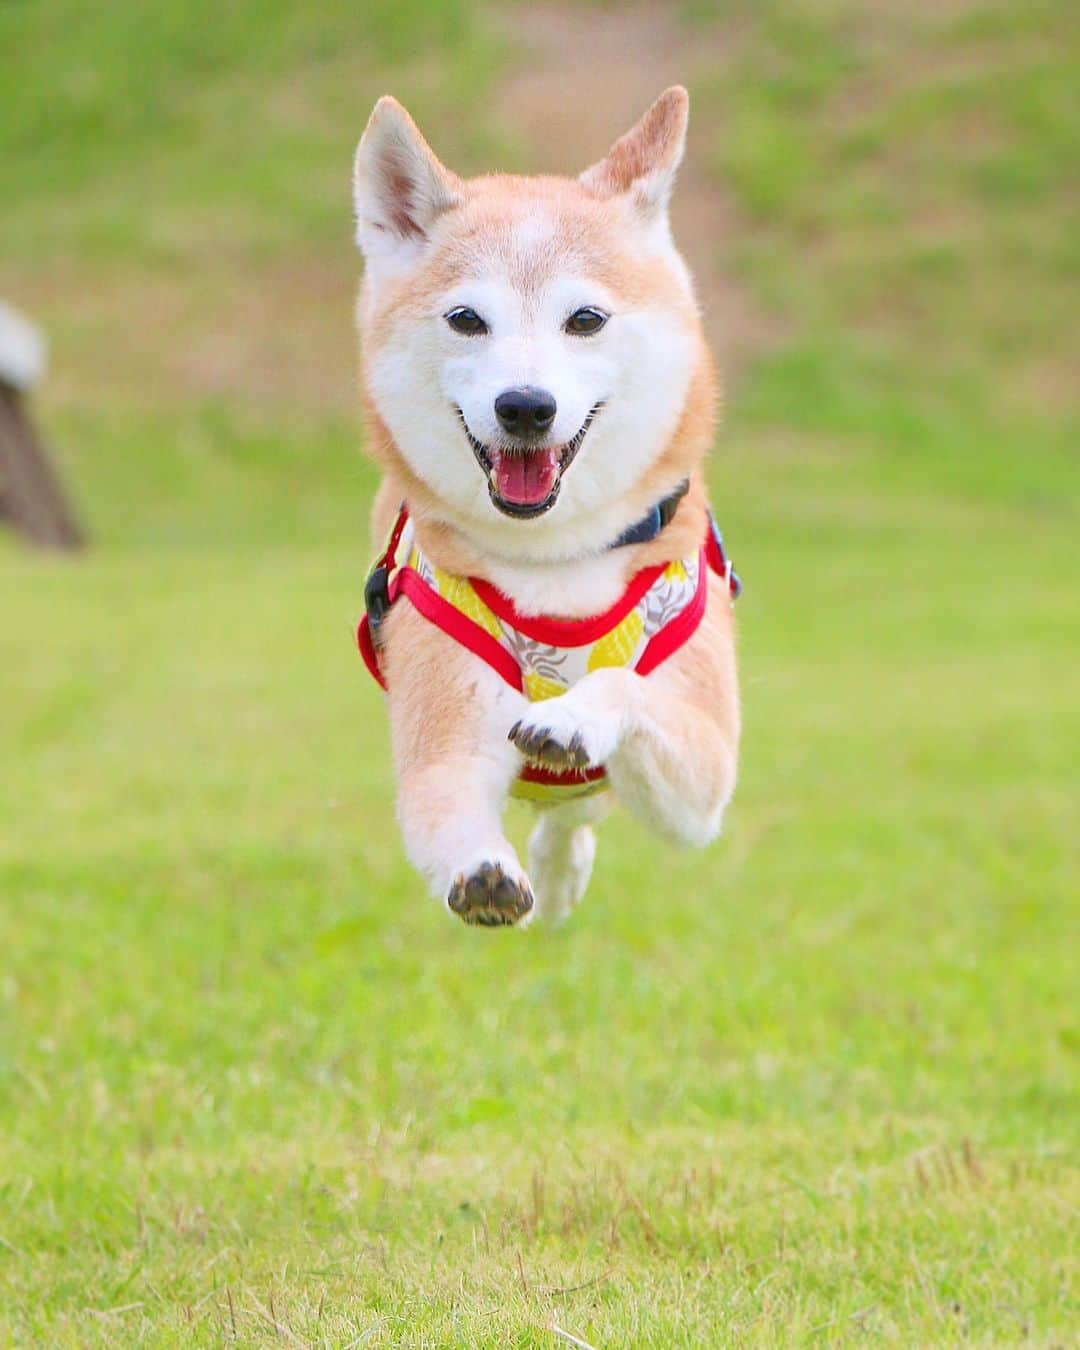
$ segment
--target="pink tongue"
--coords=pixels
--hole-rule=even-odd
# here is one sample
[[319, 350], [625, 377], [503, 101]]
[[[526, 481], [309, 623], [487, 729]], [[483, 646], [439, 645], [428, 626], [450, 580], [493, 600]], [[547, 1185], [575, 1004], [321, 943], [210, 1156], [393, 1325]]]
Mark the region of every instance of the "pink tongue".
[[559, 468], [559, 452], [556, 447], [510, 456], [493, 452], [493, 474], [497, 491], [504, 500], [521, 505], [535, 505], [545, 501], [552, 491], [557, 480]]

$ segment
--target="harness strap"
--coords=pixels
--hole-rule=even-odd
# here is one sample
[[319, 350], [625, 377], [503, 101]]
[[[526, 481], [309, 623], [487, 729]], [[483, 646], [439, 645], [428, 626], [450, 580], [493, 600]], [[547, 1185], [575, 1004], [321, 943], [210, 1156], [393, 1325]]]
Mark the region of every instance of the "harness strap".
[[732, 602], [742, 594], [742, 583], [724, 549], [722, 535], [710, 510], [708, 514], [709, 527], [705, 543], [705, 555], [710, 568], [719, 576], [726, 579]]
[[[370, 672], [384, 690], [387, 686], [379, 665], [380, 628], [399, 593], [405, 593], [416, 610], [490, 665], [514, 688], [522, 690], [522, 673], [513, 657], [493, 636], [437, 593], [412, 568], [398, 566], [397, 554], [408, 518], [407, 504], [402, 502], [385, 549], [371, 569], [364, 587], [365, 613], [356, 631], [359, 650]], [[640, 599], [665, 568], [663, 563], [638, 573], [611, 610], [590, 619], [565, 621], [520, 616], [509, 599], [478, 577], [471, 580], [478, 595], [496, 615], [527, 635], [557, 645], [583, 645], [609, 631]], [[689, 639], [703, 616], [707, 598], [704, 567], [699, 586], [690, 604], [655, 635], [636, 662], [637, 672], [644, 675], [653, 670]], [[709, 526], [702, 551], [709, 568], [726, 582], [732, 602], [741, 594], [742, 584], [725, 552], [721, 532], [709, 512]], [[652, 511], [668, 524], [689, 484], [684, 483]], [[631, 542], [624, 534], [612, 547]]]
[[397, 562], [397, 552], [408, 518], [407, 504], [402, 502], [384, 552], [378, 558], [368, 575], [364, 589], [365, 612], [357, 629], [357, 641], [362, 656], [369, 671], [384, 690], [388, 687], [379, 667], [377, 651], [380, 645], [380, 627], [397, 595], [398, 585], [391, 585], [392, 580], [397, 583], [400, 578], [394, 575]]
[[669, 495], [653, 506], [643, 518], [628, 528], [607, 547], [612, 549], [624, 546], [649, 542], [656, 538], [674, 517], [680, 502], [689, 490], [690, 484], [689, 479], [683, 479]]
[[403, 502], [400, 507], [387, 546], [370, 571], [364, 589], [365, 607], [372, 641], [376, 648], [379, 644], [379, 628], [391, 605], [390, 586], [391, 574], [396, 564], [396, 554], [408, 517], [407, 505]]

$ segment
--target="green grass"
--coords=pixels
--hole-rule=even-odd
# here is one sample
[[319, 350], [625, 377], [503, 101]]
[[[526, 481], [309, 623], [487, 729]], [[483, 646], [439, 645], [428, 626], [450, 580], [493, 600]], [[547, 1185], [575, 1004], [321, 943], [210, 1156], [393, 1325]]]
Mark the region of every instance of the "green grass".
[[[53, 0], [0, 12], [0, 48], [17, 72], [50, 63], [55, 80], [10, 80], [0, 146], [18, 204], [0, 218], [0, 290], [47, 322], [56, 356], [42, 411], [96, 539], [78, 561], [40, 560], [0, 543], [0, 1339], [16, 1344], [554, 1345], [551, 1322], [595, 1345], [1069, 1343], [1077, 1334], [1076, 740], [1075, 407], [1066, 396], [1073, 302], [1064, 180], [1074, 130], [1062, 7], [954, 7], [933, 23], [890, 5], [763, 4], [732, 11], [732, 59], [695, 93], [748, 228], [723, 247], [788, 334], [737, 385], [711, 478], [718, 512], [748, 586], [739, 610], [746, 721], [742, 781], [725, 840], [705, 854], [673, 854], [618, 817], [604, 827], [595, 883], [574, 922], [556, 933], [475, 934], [439, 915], [400, 856], [382, 709], [352, 647], [374, 476], [357, 455], [350, 382], [347, 160], [368, 102], [390, 83], [432, 120], [469, 90], [468, 111], [438, 141], [460, 163], [482, 163], [495, 141], [482, 94], [499, 69], [479, 15], [451, 7], [424, 50], [435, 6], [219, 6], [189, 25], [180, 4], [113, 8], [91, 25], [79, 7]], [[994, 123], [969, 158], [954, 141], [971, 107]]]

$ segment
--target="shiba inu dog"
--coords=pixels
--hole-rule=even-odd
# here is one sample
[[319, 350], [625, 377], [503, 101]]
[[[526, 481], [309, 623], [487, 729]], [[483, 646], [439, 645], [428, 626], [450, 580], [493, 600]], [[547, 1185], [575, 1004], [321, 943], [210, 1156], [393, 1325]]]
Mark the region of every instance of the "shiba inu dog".
[[[714, 431], [715, 380], [687, 267], [672, 240], [667, 207], [685, 144], [689, 96], [674, 86], [599, 161], [575, 178], [494, 175], [462, 180], [440, 163], [403, 107], [389, 96], [378, 101], [356, 152], [354, 185], [358, 241], [366, 262], [358, 309], [370, 449], [386, 474], [374, 505], [374, 536], [388, 542], [369, 575], [359, 639], [366, 662], [387, 691], [401, 826], [408, 855], [450, 911], [469, 923], [493, 926], [566, 916], [585, 891], [595, 856], [594, 824], [613, 795], [645, 826], [675, 841], [703, 846], [716, 836], [735, 784], [739, 723], [732, 612], [737, 583], [708, 510], [701, 469]], [[502, 828], [503, 808], [511, 792], [535, 800], [539, 811], [524, 870]]]

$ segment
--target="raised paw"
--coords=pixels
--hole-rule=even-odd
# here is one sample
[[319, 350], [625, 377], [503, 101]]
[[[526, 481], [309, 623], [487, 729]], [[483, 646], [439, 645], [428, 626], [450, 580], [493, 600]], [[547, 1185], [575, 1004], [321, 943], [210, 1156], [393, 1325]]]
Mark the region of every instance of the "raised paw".
[[526, 879], [513, 877], [498, 863], [484, 862], [469, 874], [459, 874], [452, 883], [447, 902], [450, 910], [470, 925], [489, 926], [502, 926], [519, 924], [532, 911], [534, 903], [532, 892]]
[[557, 771], [579, 771], [592, 767], [592, 761], [583, 736], [579, 731], [574, 731], [567, 736], [551, 726], [534, 724], [518, 720], [510, 730], [508, 737], [524, 756], [532, 762]]

